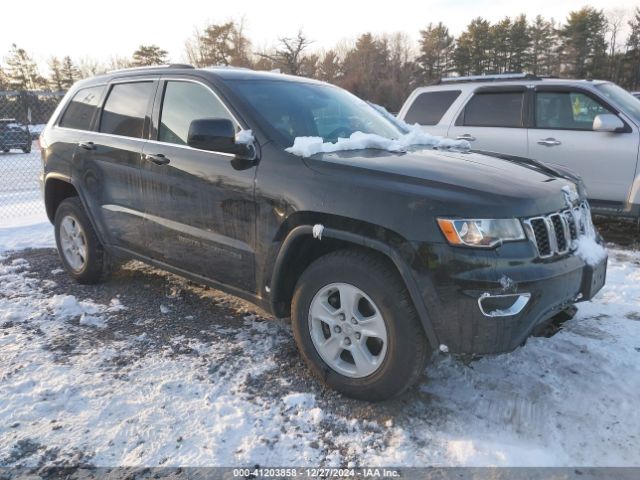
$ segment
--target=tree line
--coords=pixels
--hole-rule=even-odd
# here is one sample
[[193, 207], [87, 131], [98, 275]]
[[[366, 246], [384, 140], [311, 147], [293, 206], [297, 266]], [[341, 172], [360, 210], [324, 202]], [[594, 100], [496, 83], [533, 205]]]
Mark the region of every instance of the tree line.
[[[476, 75], [511, 72], [525, 72], [545, 76], [609, 79], [631, 90], [640, 90], [640, 7], [631, 12], [616, 10], [606, 13], [589, 6], [570, 13], [563, 23], [539, 15], [531, 19], [523, 15], [507, 17], [494, 23], [480, 17], [473, 19], [456, 38], [443, 22], [427, 24], [420, 33], [417, 45], [404, 33], [376, 35], [366, 32], [351, 42], [342, 42], [330, 49], [318, 50], [313, 48], [313, 41], [302, 30], [291, 36], [279, 37], [273, 48], [257, 51], [246, 33], [244, 21], [231, 21], [209, 25], [195, 31], [185, 44], [185, 56], [190, 63], [198, 67], [221, 65], [273, 70], [320, 79], [343, 87], [362, 97], [397, 111], [411, 90], [417, 86], [436, 82], [439, 78], [457, 75]], [[78, 79], [113, 69], [169, 63], [168, 52], [156, 45], [141, 45], [130, 58], [114, 57], [105, 64], [89, 59], [74, 61], [69, 56], [49, 58], [49, 75], [41, 76], [36, 63], [28, 53], [14, 44], [0, 67], [0, 90], [66, 90]], [[628, 34], [622, 39], [625, 26]]]

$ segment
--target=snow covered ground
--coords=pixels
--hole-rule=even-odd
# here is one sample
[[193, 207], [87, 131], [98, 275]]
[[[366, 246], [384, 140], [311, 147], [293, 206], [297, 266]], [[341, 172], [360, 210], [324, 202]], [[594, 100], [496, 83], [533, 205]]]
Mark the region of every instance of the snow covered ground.
[[27, 154], [15, 149], [8, 152], [0, 152], [0, 226], [7, 225], [7, 219], [11, 219], [11, 224], [15, 225], [18, 218], [21, 224], [32, 224], [45, 218], [42, 206], [42, 197], [39, 182], [39, 178], [42, 168], [40, 153], [37, 142], [33, 142], [31, 152]]
[[349, 400], [318, 386], [309, 376], [297, 355], [288, 324], [274, 321], [242, 301], [134, 262], [125, 265], [109, 282], [99, 286], [78, 286], [62, 272], [54, 249], [24, 250], [28, 247], [52, 247], [51, 225], [40, 224], [0, 230], [0, 465], [58, 465], [84, 463], [98, 466], [303, 465], [387, 465], [632, 466], [640, 464], [640, 252], [611, 248], [608, 284], [593, 302], [580, 304], [578, 315], [553, 337], [530, 338], [526, 345], [509, 354], [485, 358], [466, 365], [443, 354], [436, 356], [416, 388], [395, 401], [371, 405]]

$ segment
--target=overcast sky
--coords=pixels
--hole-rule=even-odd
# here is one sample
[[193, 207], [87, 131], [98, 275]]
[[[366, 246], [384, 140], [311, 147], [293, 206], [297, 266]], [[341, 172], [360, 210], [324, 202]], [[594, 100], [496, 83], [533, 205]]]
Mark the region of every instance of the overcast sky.
[[302, 0], [211, 0], [207, 1], [189, 0], [168, 1], [164, 0], [81, 0], [31, 1], [26, 4], [20, 0], [4, 0], [2, 4], [2, 24], [0, 28], [0, 63], [13, 42], [28, 50], [41, 65], [52, 55], [69, 55], [74, 58], [91, 57], [104, 62], [114, 55], [129, 57], [139, 44], [156, 44], [169, 51], [172, 62], [184, 61], [184, 43], [193, 33], [195, 27], [244, 17], [248, 34], [257, 49], [273, 45], [278, 36], [294, 35], [300, 27], [314, 41], [313, 48], [327, 48], [344, 39], [352, 39], [368, 30], [375, 33], [402, 31], [417, 39], [419, 30], [431, 22], [443, 21], [457, 35], [474, 17], [481, 16], [493, 21], [522, 13], [534, 18], [537, 14], [564, 21], [569, 11], [588, 5], [607, 11], [614, 9], [631, 10], [640, 4], [640, 0], [453, 0], [390, 1], [322, 0], [313, 2]]

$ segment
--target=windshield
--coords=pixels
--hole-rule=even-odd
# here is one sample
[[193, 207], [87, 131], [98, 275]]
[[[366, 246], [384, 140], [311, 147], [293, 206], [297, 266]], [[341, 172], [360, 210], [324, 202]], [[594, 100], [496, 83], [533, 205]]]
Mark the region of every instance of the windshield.
[[612, 83], [605, 83], [594, 86], [603, 95], [622, 110], [626, 114], [632, 118], [636, 123], [640, 124], [640, 100], [622, 88]]
[[228, 86], [248, 103], [257, 119], [268, 128], [278, 143], [285, 147], [292, 146], [296, 137], [320, 137], [326, 142], [335, 142], [340, 137], [345, 138], [356, 132], [376, 134], [389, 139], [397, 138], [403, 134], [396, 126], [368, 104], [345, 90], [328, 85], [277, 80], [234, 80], [226, 82]]

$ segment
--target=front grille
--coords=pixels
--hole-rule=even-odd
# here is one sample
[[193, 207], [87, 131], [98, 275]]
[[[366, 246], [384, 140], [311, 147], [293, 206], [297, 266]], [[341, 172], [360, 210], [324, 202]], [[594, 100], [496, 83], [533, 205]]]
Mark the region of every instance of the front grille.
[[590, 224], [591, 214], [588, 204], [585, 202], [574, 208], [552, 213], [548, 215], [530, 218], [524, 221], [528, 235], [536, 246], [539, 257], [544, 258], [566, 253], [573, 248], [573, 244], [579, 235], [584, 235], [591, 231]]
[[535, 218], [530, 220], [530, 222], [533, 232], [536, 244], [538, 251], [541, 256], [548, 256], [552, 254], [552, 251], [550, 242], [550, 238], [545, 218]]
[[568, 231], [568, 227], [563, 220], [563, 215], [559, 214], [554, 214], [549, 217], [551, 221], [553, 228], [553, 233], [555, 234], [557, 247], [559, 253], [563, 253], [567, 251], [569, 247], [569, 243], [568, 241], [566, 232]]

